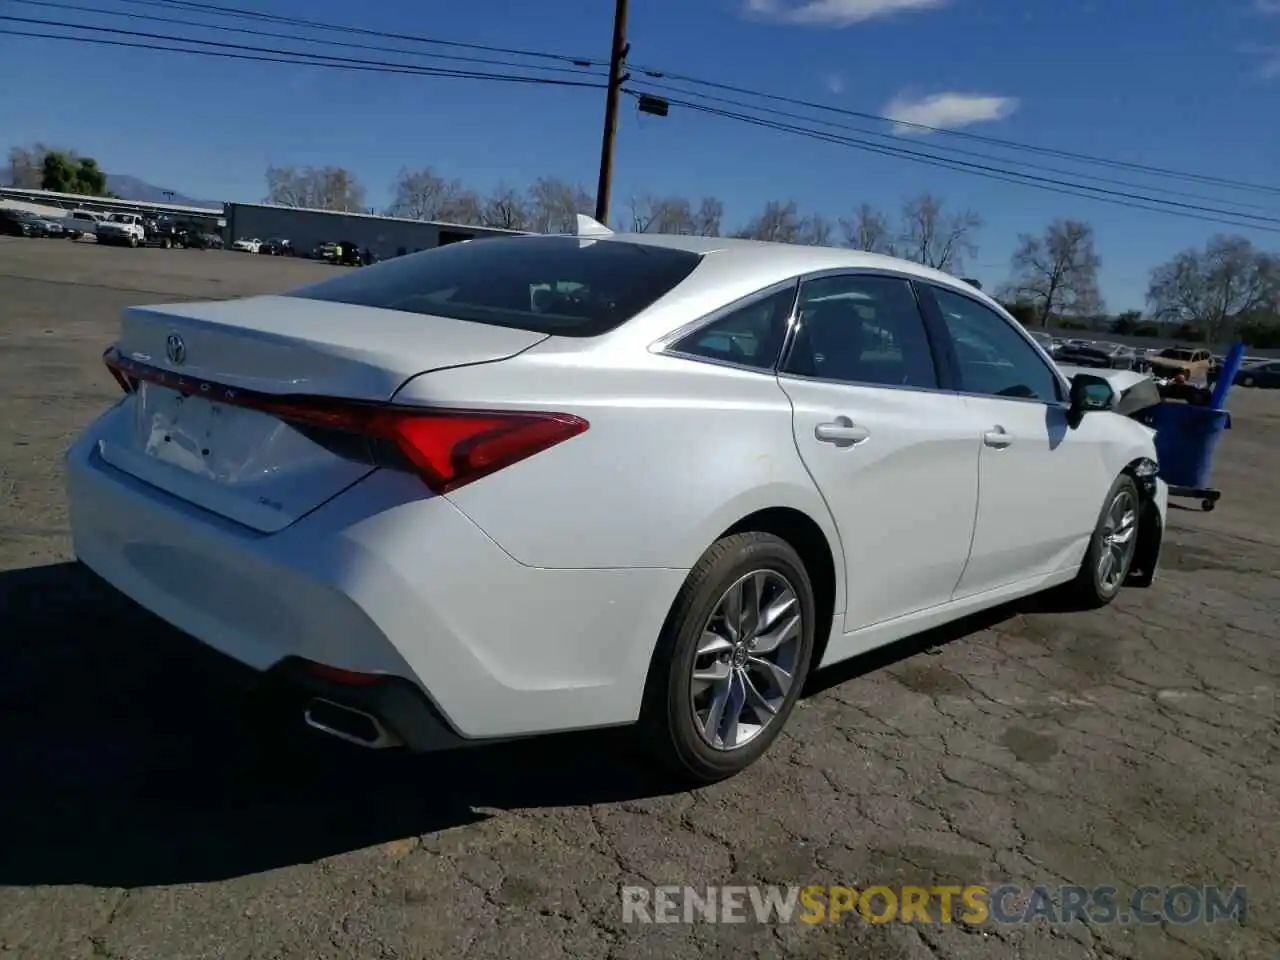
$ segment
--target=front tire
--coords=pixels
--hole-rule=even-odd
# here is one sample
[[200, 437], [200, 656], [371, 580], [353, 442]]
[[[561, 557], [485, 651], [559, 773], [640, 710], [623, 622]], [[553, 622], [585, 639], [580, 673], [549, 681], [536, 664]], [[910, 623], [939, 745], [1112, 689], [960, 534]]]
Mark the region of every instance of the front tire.
[[1121, 474], [1114, 483], [1107, 496], [1084, 559], [1076, 578], [1065, 586], [1065, 592], [1071, 605], [1079, 609], [1098, 609], [1111, 603], [1128, 577], [1138, 545], [1141, 502], [1137, 484], [1129, 474]]
[[752, 532], [724, 537], [710, 548], [691, 571], [675, 601], [659, 639], [649, 673], [639, 728], [648, 748], [681, 779], [696, 784], [713, 783], [739, 773], [764, 755], [783, 727], [800, 694], [809, 671], [814, 644], [816, 607], [811, 582], [801, 558], [789, 543], [771, 534]]

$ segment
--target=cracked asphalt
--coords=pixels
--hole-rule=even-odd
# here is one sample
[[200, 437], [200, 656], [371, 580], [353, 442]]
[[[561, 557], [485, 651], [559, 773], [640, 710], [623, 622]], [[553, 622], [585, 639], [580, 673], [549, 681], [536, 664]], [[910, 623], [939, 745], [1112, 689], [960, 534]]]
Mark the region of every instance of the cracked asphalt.
[[[241, 691], [221, 663], [72, 566], [61, 482], [61, 452], [117, 389], [98, 361], [124, 305], [282, 290], [333, 270], [314, 264], [215, 252], [99, 249], [90, 243], [0, 240], [0, 880], [0, 954], [26, 960], [241, 960], [345, 958], [868, 958], [872, 960], [1277, 960], [1280, 949], [1280, 729], [1277, 719], [1280, 650], [1276, 463], [1280, 463], [1280, 394], [1238, 390], [1214, 477], [1224, 496], [1215, 513], [1174, 508], [1161, 575], [1153, 589], [1128, 591], [1101, 613], [1062, 613], [1042, 601], [1000, 610], [821, 674], [766, 760], [733, 781], [694, 793], [678, 792], [654, 774], [619, 733], [582, 734], [426, 757], [373, 756], [314, 738], [269, 704]], [[623, 884], [756, 884], [1085, 885], [1244, 885], [1250, 900], [1245, 923], [1135, 925], [1040, 921], [1018, 926], [947, 924], [622, 924], [619, 890]]]

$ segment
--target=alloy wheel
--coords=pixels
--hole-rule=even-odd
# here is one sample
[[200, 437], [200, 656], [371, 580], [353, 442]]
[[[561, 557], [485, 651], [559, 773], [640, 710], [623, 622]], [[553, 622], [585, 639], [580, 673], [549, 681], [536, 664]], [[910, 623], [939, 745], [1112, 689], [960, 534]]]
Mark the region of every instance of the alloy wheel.
[[772, 570], [756, 570], [740, 578], [725, 591], [703, 627], [693, 660], [691, 703], [695, 725], [702, 739], [715, 750], [729, 751], [739, 749], [759, 735], [777, 717], [791, 690], [802, 646], [803, 628], [801, 607], [794, 586], [781, 574]]
[[1122, 490], [1117, 493], [1107, 510], [1103, 520], [1101, 549], [1098, 561], [1098, 579], [1101, 586], [1109, 593], [1118, 588], [1127, 574], [1136, 548], [1137, 516], [1137, 504], [1130, 490]]

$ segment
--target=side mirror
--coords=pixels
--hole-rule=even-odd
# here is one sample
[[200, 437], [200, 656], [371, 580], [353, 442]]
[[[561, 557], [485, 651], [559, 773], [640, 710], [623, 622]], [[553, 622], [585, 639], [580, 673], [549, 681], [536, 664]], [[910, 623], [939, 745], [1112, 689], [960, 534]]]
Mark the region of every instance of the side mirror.
[[1114, 407], [1116, 398], [1113, 388], [1104, 378], [1082, 373], [1072, 378], [1070, 392], [1070, 402], [1068, 414], [1068, 421], [1071, 428], [1077, 428], [1085, 413], [1110, 410]]

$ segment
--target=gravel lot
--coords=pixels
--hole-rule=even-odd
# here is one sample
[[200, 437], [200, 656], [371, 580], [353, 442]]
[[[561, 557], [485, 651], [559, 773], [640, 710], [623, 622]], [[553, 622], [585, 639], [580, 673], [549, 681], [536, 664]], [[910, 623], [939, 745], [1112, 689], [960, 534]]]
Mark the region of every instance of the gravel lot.
[[[76, 571], [70, 560], [60, 461], [68, 442], [118, 391], [98, 360], [125, 305], [278, 291], [334, 272], [317, 264], [219, 252], [102, 249], [91, 244], [0, 240], [0, 704], [0, 954], [34, 960], [373, 957], [672, 958], [717, 956], [1070, 960], [1081, 958], [1273, 960], [1280, 955], [1280, 781], [1277, 464], [1280, 460], [1280, 393], [1237, 390], [1216, 477], [1225, 497], [1213, 514], [1175, 508], [1161, 577], [1151, 591], [1128, 591], [1108, 610], [1091, 614], [1054, 613], [1042, 604], [1004, 610], [819, 678], [769, 758], [736, 780], [695, 794], [673, 792], [636, 761], [617, 734], [578, 735], [426, 758], [374, 757], [284, 725], [223, 682], [206, 653]], [[619, 884], [983, 883], [1248, 886], [1245, 925], [871, 925], [622, 925]]]

